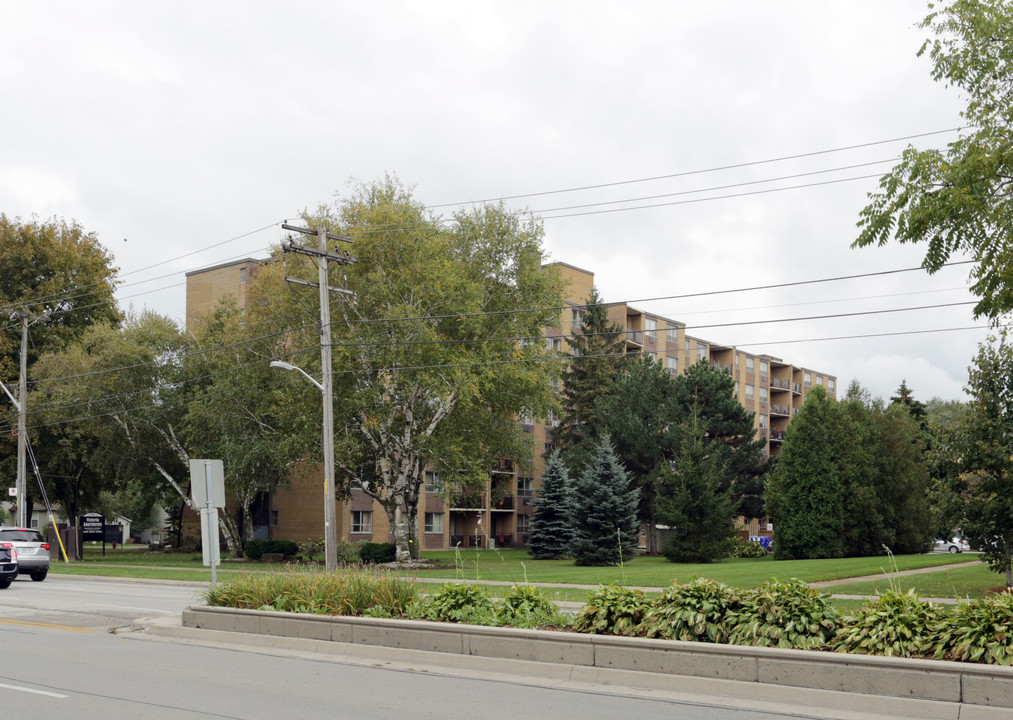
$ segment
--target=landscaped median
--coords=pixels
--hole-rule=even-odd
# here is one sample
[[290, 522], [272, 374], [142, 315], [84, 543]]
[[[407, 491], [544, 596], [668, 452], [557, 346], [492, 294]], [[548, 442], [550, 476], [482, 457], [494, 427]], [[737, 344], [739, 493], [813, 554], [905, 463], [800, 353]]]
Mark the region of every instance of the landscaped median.
[[941, 703], [931, 717], [998, 719], [1013, 711], [1013, 667], [931, 660], [881, 657], [838, 653], [585, 634], [563, 631], [530, 630], [398, 619], [314, 615], [273, 611], [196, 606], [183, 611], [183, 627], [389, 648], [409, 649], [468, 656], [551, 663], [583, 668], [644, 673], [644, 687], [659, 687], [659, 678], [678, 676], [755, 683], [762, 685], [836, 691]]

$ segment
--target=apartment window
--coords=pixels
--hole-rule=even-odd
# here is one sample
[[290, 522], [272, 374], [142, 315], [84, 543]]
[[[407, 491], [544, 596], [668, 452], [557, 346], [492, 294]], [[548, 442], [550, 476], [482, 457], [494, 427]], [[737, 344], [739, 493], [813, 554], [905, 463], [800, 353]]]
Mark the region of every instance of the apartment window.
[[246, 284], [247, 280], [247, 268], [243, 267], [244, 268], [240, 268], [240, 284]]
[[657, 358], [658, 358], [657, 352], [653, 351], [648, 351], [648, 355], [652, 361], [657, 362]]
[[810, 372], [804, 372], [804, 384], [807, 388], [811, 386], [812, 382], [812, 376]]
[[828, 383], [827, 387], [830, 392], [834, 392], [835, 390], [835, 380], [833, 379], [828, 379], [827, 383]]
[[443, 487], [442, 480], [438, 474], [431, 471], [427, 471], [425, 477], [426, 491], [429, 493], [439, 493], [443, 491]]
[[551, 427], [558, 427], [560, 423], [560, 420], [558, 416], [555, 412], [550, 412], [550, 413], [547, 419], [548, 423]]
[[734, 395], [737, 399], [739, 395], [739, 381], [737, 380], [735, 381], [734, 382]]
[[759, 390], [760, 395], [760, 399], [761, 405], [765, 407], [768, 401], [768, 389], [762, 386]]
[[645, 335], [652, 340], [656, 340], [657, 321], [653, 318], [645, 318], [644, 325]]
[[517, 496], [523, 498], [529, 498], [533, 496], [533, 478], [518, 478], [517, 483]]
[[703, 361], [707, 359], [707, 346], [704, 344], [698, 344], [697, 351], [697, 357], [698, 361]]
[[745, 369], [747, 373], [754, 373], [754, 359], [751, 357], [746, 357], [745, 362]]
[[691, 342], [689, 338], [685, 339], [685, 354], [687, 358], [690, 356], [691, 352]]
[[533, 416], [527, 415], [521, 415], [521, 424], [530, 426], [534, 424], [534, 420]]
[[351, 533], [361, 533], [372, 534], [372, 511], [352, 511], [352, 520]]
[[561, 391], [561, 378], [554, 378], [549, 382], [554, 391], [558, 392]]
[[667, 327], [667, 339], [669, 343], [676, 344], [678, 343], [678, 327]]
[[734, 355], [734, 366], [736, 371], [738, 371], [740, 367], [740, 356], [737, 352]]
[[768, 416], [765, 414], [759, 414], [759, 427], [764, 430], [766, 430], [768, 426]]
[[547, 337], [546, 340], [546, 347], [548, 352], [553, 353], [561, 353], [561, 339], [557, 337]]
[[279, 511], [275, 510], [270, 510], [270, 516], [269, 521], [271, 526], [275, 526], [275, 527], [279, 525]]
[[760, 361], [760, 372], [761, 376], [766, 376], [768, 373], [768, 363], [765, 361]]
[[671, 375], [676, 375], [678, 371], [678, 359], [675, 357], [666, 357], [666, 368]]
[[752, 401], [754, 398], [754, 384], [745, 384], [745, 397], [747, 401]]
[[444, 514], [441, 512], [425, 512], [424, 528], [424, 532], [428, 534], [442, 534], [444, 530]]
[[530, 517], [526, 514], [519, 514], [516, 516], [517, 532], [522, 534], [530, 532]]
[[817, 376], [816, 383], [818, 385], [823, 385], [823, 376]]
[[571, 308], [571, 326], [575, 328], [579, 328], [581, 324], [582, 316], [582, 311], [577, 308]]

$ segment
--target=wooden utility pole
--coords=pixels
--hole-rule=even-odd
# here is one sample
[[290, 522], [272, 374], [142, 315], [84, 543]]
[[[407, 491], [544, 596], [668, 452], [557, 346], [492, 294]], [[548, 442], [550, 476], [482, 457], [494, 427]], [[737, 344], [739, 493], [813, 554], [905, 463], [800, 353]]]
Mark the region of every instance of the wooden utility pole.
[[28, 527], [26, 510], [27, 506], [26, 472], [27, 420], [27, 348], [29, 315], [26, 311], [21, 313], [22, 329], [19, 383], [17, 465], [16, 489], [17, 488], [18, 527]]
[[[325, 482], [324, 493], [325, 549], [325, 569], [331, 573], [337, 569], [337, 535], [334, 442], [332, 358], [331, 346], [330, 291], [350, 294], [348, 290], [330, 287], [328, 283], [328, 263], [350, 264], [357, 261], [347, 253], [330, 253], [327, 248], [328, 239], [352, 243], [350, 238], [332, 235], [321, 225], [316, 231], [283, 224], [284, 229], [318, 237], [318, 247], [315, 251], [290, 242], [282, 247], [283, 251], [308, 255], [317, 258], [320, 311], [320, 334], [323, 407], [323, 419], [322, 438]], [[310, 282], [295, 278], [286, 278], [290, 281], [313, 286]]]

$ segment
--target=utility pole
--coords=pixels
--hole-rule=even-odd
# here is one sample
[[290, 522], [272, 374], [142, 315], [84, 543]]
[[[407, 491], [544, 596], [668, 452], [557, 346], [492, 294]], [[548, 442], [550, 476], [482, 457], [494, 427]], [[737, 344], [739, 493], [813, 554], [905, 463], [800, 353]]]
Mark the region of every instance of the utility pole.
[[[322, 436], [325, 482], [324, 494], [325, 550], [325, 568], [328, 573], [337, 569], [337, 538], [333, 408], [333, 393], [330, 306], [330, 290], [350, 294], [348, 290], [330, 287], [328, 283], [328, 263], [332, 261], [341, 264], [350, 264], [358, 261], [347, 253], [330, 253], [327, 248], [327, 239], [351, 243], [351, 238], [332, 235], [321, 225], [315, 231], [282, 223], [284, 229], [308, 235], [318, 235], [318, 248], [314, 250], [295, 245], [292, 241], [282, 247], [284, 253], [292, 252], [316, 257], [318, 268], [318, 282], [320, 309], [320, 333], [323, 409], [323, 421]], [[285, 278], [290, 281], [308, 285], [314, 284], [296, 278]]]
[[18, 527], [28, 527], [26, 511], [27, 507], [26, 458], [27, 432], [26, 424], [27, 420], [27, 348], [29, 316], [26, 310], [21, 313], [22, 329], [20, 363], [18, 417], [17, 472], [16, 485], [17, 491]]

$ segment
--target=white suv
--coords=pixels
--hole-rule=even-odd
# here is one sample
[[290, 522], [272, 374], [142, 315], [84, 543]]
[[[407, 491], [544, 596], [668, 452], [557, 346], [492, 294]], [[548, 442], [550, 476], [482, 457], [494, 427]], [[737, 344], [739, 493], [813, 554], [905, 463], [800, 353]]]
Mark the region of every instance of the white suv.
[[0, 527], [0, 543], [9, 544], [17, 551], [18, 573], [29, 575], [33, 581], [42, 581], [46, 578], [50, 565], [50, 545], [44, 542], [42, 535], [34, 529], [11, 527]]

